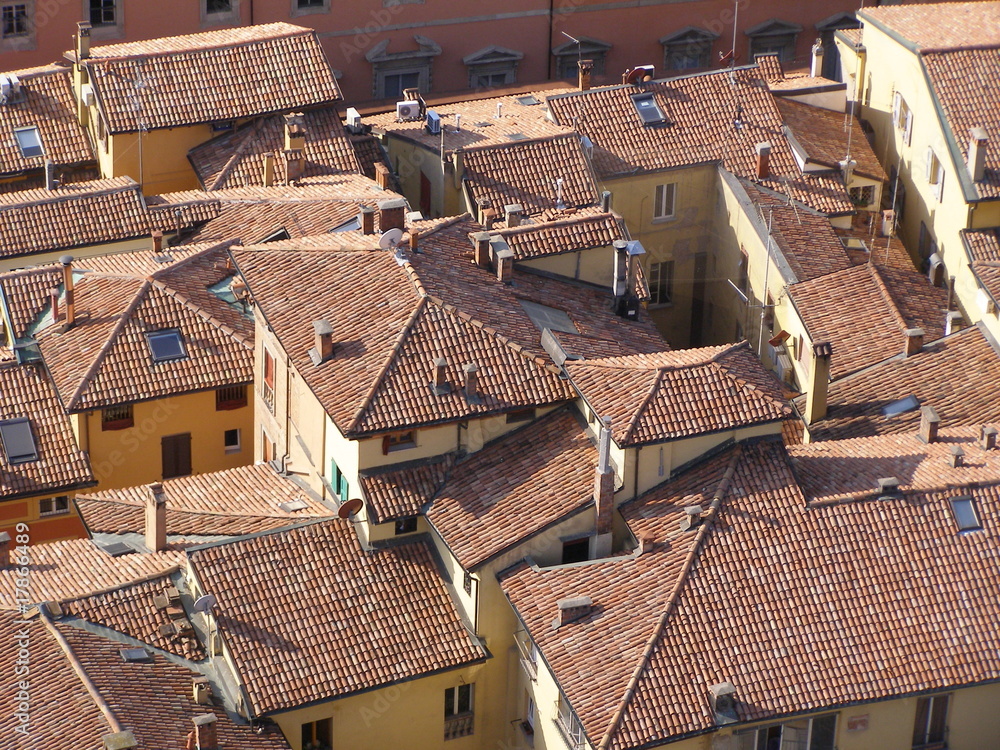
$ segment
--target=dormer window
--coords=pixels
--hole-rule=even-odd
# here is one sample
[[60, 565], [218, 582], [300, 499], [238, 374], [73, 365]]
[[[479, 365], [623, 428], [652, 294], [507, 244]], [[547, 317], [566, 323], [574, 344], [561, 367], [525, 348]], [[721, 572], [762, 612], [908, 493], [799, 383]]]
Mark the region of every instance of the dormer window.
[[654, 99], [652, 93], [643, 93], [641, 94], [633, 94], [631, 97], [637, 112], [645, 125], [652, 125], [664, 123], [666, 118], [662, 110]]
[[9, 464], [20, 464], [38, 460], [38, 454], [30, 422], [27, 418], [19, 418], [0, 421], [0, 437], [7, 460]]
[[981, 530], [982, 526], [976, 509], [974, 499], [970, 496], [960, 496], [951, 498], [950, 502], [952, 511], [960, 532], [964, 532], [977, 530]]
[[18, 128], [14, 130], [14, 135], [21, 153], [24, 158], [31, 158], [40, 157], [44, 155], [43, 149], [38, 128], [35, 125], [30, 127]]
[[167, 329], [148, 333], [146, 337], [152, 354], [153, 362], [156, 363], [186, 358], [187, 354], [180, 331], [176, 329]]

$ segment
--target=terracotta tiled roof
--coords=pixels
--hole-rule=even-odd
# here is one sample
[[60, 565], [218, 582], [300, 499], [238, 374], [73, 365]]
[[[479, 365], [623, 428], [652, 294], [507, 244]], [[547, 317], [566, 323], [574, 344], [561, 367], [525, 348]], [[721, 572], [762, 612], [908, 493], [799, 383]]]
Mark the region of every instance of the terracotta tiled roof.
[[857, 162], [855, 173], [880, 181], [886, 180], [886, 176], [857, 119], [844, 114], [778, 97], [774, 100], [782, 119], [808, 154], [810, 163], [817, 163], [832, 170], [838, 170], [840, 161], [846, 158], [849, 134], [851, 158]]
[[790, 286], [788, 292], [813, 342], [832, 343], [835, 354], [831, 359], [831, 377], [835, 379], [894, 356], [905, 348], [904, 330], [918, 328], [924, 329], [925, 341], [937, 340], [943, 336], [948, 294], [947, 290], [931, 286], [926, 276], [915, 271], [879, 266], [870, 263]]
[[379, 140], [371, 134], [349, 134], [348, 138], [363, 175], [371, 179], [376, 179], [376, 169], [375, 165], [380, 163], [389, 168], [387, 157]]
[[[230, 120], [333, 103], [341, 98], [340, 91], [315, 31], [281, 22], [256, 26], [205, 32], [191, 35], [93, 47], [85, 63], [96, 92], [99, 107], [110, 134], [136, 132], [141, 124], [148, 130]], [[134, 102], [139, 91], [139, 113]]]
[[80, 618], [125, 634], [163, 650], [191, 660], [199, 661], [206, 657], [206, 652], [196, 635], [187, 636], [167, 635], [160, 632], [161, 626], [170, 625], [172, 621], [166, 609], [157, 607], [154, 598], [165, 594], [168, 587], [175, 587], [175, 570], [80, 597], [60, 602], [63, 614]]
[[[836, 228], [835, 232], [844, 244], [852, 263], [856, 265], [864, 265], [870, 261], [882, 267], [890, 267], [910, 271], [914, 271], [914, 263], [902, 242], [896, 237], [877, 236], [865, 229], [842, 229]], [[864, 246], [860, 246], [858, 241], [862, 242]]]
[[571, 380], [588, 404], [601, 418], [611, 418], [612, 436], [620, 446], [645, 444], [781, 420], [791, 413], [782, 396], [780, 385], [761, 365], [747, 343], [594, 360], [568, 361], [566, 367]]
[[130, 177], [121, 177], [112, 179], [66, 185], [51, 191], [43, 189], [0, 194], [0, 256], [11, 257], [105, 243], [150, 235], [150, 231], [140, 188]]
[[0, 274], [0, 293], [3, 297], [3, 302], [10, 315], [13, 328], [12, 333], [14, 339], [22, 339], [50, 305], [51, 288], [62, 288], [62, 273], [60, 268], [53, 266], [46, 266]]
[[78, 448], [71, 422], [63, 409], [53, 384], [43, 366], [39, 364], [19, 365], [12, 363], [0, 364], [0, 422], [27, 418], [37, 459], [12, 461], [8, 452], [12, 447], [4, 445], [0, 455], [0, 498], [10, 498], [89, 486], [95, 483], [86, 454]]
[[[887, 405], [912, 395], [923, 405], [934, 407], [940, 418], [942, 427], [1000, 421], [1000, 397], [995, 386], [1000, 376], [1000, 359], [984, 328], [976, 325], [924, 346], [923, 352], [905, 358], [901, 354], [831, 383], [828, 395], [828, 415], [808, 428], [814, 440], [829, 440], [895, 433], [907, 433], [916, 430], [920, 417], [919, 409], [888, 417], [883, 416], [882, 409]], [[795, 400], [800, 412], [804, 411], [805, 396]], [[834, 348], [832, 360], [838, 356]]]
[[865, 8], [858, 12], [859, 18], [902, 37], [920, 49], [954, 49], [978, 46], [1000, 46], [1000, 2], [942, 2], [933, 3]]
[[439, 491], [427, 516], [465, 569], [474, 570], [492, 558], [557, 521], [592, 504], [598, 453], [575, 415], [567, 410], [561, 410], [500, 439], [456, 464], [443, 488]]
[[500, 214], [506, 204], [519, 203], [527, 215], [550, 214], [556, 209], [557, 193], [554, 182], [562, 178], [562, 202], [569, 207], [593, 206], [598, 200], [596, 182], [578, 136], [572, 133], [544, 139], [516, 142], [500, 145], [466, 149], [464, 156], [464, 183], [473, 202], [486, 198]]
[[[292, 479], [279, 475], [266, 463], [210, 473], [164, 480], [162, 486], [167, 505], [167, 535], [193, 536], [202, 535], [240, 535], [276, 529], [313, 518], [333, 516], [333, 512]], [[145, 527], [144, 508], [151, 489], [146, 485], [77, 495], [75, 500], [89, 532], [117, 534], [143, 533]], [[302, 500], [307, 507], [296, 511], [286, 511], [279, 507], [282, 503]]]
[[[217, 545], [189, 549], [189, 560], [201, 583], [219, 599], [218, 625], [247, 692], [252, 713], [258, 715], [367, 690], [482, 660], [485, 654], [468, 633], [446, 589], [429, 540], [420, 538], [368, 552], [362, 549], [350, 523], [336, 519]], [[259, 625], [266, 622], [271, 636], [261, 640]]]
[[988, 229], [984, 230], [962, 230], [961, 234], [971, 261], [972, 270], [978, 280], [995, 301], [1000, 300], [1000, 236], [997, 229]]
[[[224, 255], [222, 249], [208, 249], [147, 278], [88, 274], [76, 284], [76, 325], [63, 333], [60, 326], [45, 327], [37, 336], [44, 357], [68, 410], [72, 412], [203, 390], [252, 381], [252, 335], [249, 321], [212, 294], [207, 285], [225, 279], [233, 271], [217, 267]], [[154, 363], [145, 333], [177, 328], [185, 342], [185, 357]]]
[[[635, 558], [618, 558], [581, 566], [537, 570], [521, 565], [507, 573], [503, 586], [581, 721], [591, 743], [612, 750], [652, 746], [717, 727], [708, 706], [709, 687], [725, 681], [735, 685], [737, 721], [751, 722], [1000, 679], [999, 638], [991, 624], [1000, 614], [1000, 586], [991, 573], [1000, 518], [1000, 495], [995, 486], [925, 493], [908, 499], [843, 503], [808, 509], [779, 441], [739, 446], [713, 458], [621, 509], [633, 532], [653, 538], [653, 550]], [[948, 503], [949, 496], [966, 492], [974, 495], [985, 533], [959, 534]], [[598, 614], [555, 629], [551, 625], [560, 597], [590, 595]], [[677, 530], [682, 507], [697, 503], [704, 508], [715, 497], [702, 523], [693, 533]]]
[[[120, 586], [144, 577], [164, 573], [183, 562], [183, 553], [175, 547], [156, 553], [134, 553], [113, 557], [87, 538], [30, 545], [31, 602], [56, 601], [84, 596], [96, 591]], [[17, 602], [17, 568], [1, 568], [0, 573], [0, 609], [15, 609]]]
[[434, 497], [445, 481], [454, 462], [454, 454], [449, 454], [431, 459], [392, 465], [386, 468], [361, 472], [360, 482], [368, 512], [376, 524], [400, 518], [415, 516], [421, 513], [425, 505]]
[[515, 228], [503, 229], [493, 232], [503, 237], [514, 254], [516, 260], [525, 260], [563, 253], [612, 246], [613, 241], [629, 238], [621, 216], [611, 213], [582, 212], [540, 224], [525, 224]]
[[[274, 154], [274, 183], [280, 185], [288, 183], [286, 160], [283, 155], [285, 126], [283, 116], [273, 115], [240, 126], [231, 132], [217, 137], [192, 149], [187, 155], [202, 186], [209, 191], [235, 187], [262, 186], [264, 158], [266, 154]], [[360, 173], [361, 168], [335, 107], [304, 111], [305, 141], [305, 176], [345, 172]]]
[[[46, 157], [61, 168], [93, 163], [95, 157], [85, 131], [78, 123], [74, 98], [71, 86], [71, 69], [53, 65], [15, 71], [21, 82], [22, 97], [18, 97], [0, 107], [0, 131], [5, 135], [0, 141], [0, 175], [10, 175], [43, 169]], [[44, 156], [24, 157], [13, 134], [14, 129], [32, 126], [38, 128]]]
[[835, 33], [843, 36], [856, 46], [862, 44], [863, 34], [863, 29], [859, 28], [857, 29], [838, 29]]

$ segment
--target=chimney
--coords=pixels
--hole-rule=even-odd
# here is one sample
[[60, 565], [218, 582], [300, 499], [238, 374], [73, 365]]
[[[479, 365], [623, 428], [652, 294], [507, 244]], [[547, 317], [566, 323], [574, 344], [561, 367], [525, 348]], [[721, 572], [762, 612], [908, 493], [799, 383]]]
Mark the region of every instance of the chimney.
[[131, 750], [138, 747], [138, 743], [132, 731], [128, 730], [103, 735], [102, 738], [104, 750]]
[[877, 479], [877, 490], [880, 498], [890, 498], [899, 496], [900, 492], [899, 487], [899, 480], [895, 477], [881, 477]]
[[380, 162], [375, 162], [375, 181], [380, 188], [384, 190], [389, 190], [391, 186], [391, 173], [388, 167], [384, 164]]
[[995, 427], [984, 425], [981, 429], [979, 440], [979, 444], [982, 449], [986, 451], [995, 450], [997, 445], [997, 438], [998, 432]]
[[629, 265], [628, 242], [624, 240], [616, 240], [613, 242], [614, 252], [614, 263], [613, 292], [616, 299], [622, 298], [626, 296], [628, 291], [628, 283], [627, 285]]
[[78, 27], [76, 50], [77, 62], [86, 59], [90, 57], [90, 40], [92, 25], [87, 22], [77, 22], [77, 29]]
[[948, 465], [952, 468], [961, 468], [964, 464], [965, 451], [959, 446], [955, 445], [950, 447], [949, 453], [946, 459]]
[[262, 183], [264, 187], [271, 187], [274, 183], [274, 166], [275, 164], [273, 152], [268, 152], [263, 155], [263, 166]]
[[771, 144], [767, 141], [756, 144], [756, 179], [761, 180], [768, 179], [769, 175], [769, 162], [771, 150]]
[[610, 418], [603, 418], [599, 434], [598, 453], [598, 465], [596, 470], [594, 494], [596, 510], [596, 530], [598, 535], [611, 533], [613, 520], [615, 474], [610, 462], [611, 440], [611, 422]]
[[508, 285], [512, 283], [512, 274], [514, 262], [514, 252], [507, 248], [500, 250], [496, 253], [497, 273], [498, 280]]
[[320, 362], [324, 362], [332, 357], [334, 353], [333, 329], [331, 325], [326, 319], [314, 321], [312, 324], [314, 329], [314, 347], [320, 358]]
[[838, 162], [842, 175], [844, 184], [849, 185], [851, 181], [858, 162], [853, 159], [848, 159], [846, 158]]
[[921, 328], [913, 328], [904, 330], [905, 343], [904, 354], [907, 357], [912, 356], [918, 353], [922, 350], [924, 341], [924, 330]]
[[53, 322], [58, 322], [60, 317], [59, 302], [59, 291], [58, 287], [52, 287], [50, 290], [50, 301], [52, 310]]
[[811, 50], [811, 57], [810, 76], [814, 78], [818, 78], [822, 77], [824, 53], [824, 49], [821, 38], [817, 38]]
[[949, 311], [946, 316], [946, 320], [944, 332], [946, 337], [956, 332], [961, 329], [963, 320], [962, 312], [957, 311]]
[[806, 423], [810, 425], [824, 418], [827, 412], [827, 402], [829, 385], [830, 361], [832, 354], [831, 344], [823, 342], [813, 344], [813, 355], [810, 385], [806, 402]]
[[683, 510], [684, 512], [680, 519], [680, 530], [684, 532], [692, 530], [700, 525], [702, 518], [701, 519], [702, 507], [695, 505], [691, 506], [685, 506]]
[[882, 218], [881, 233], [883, 237], [893, 237], [895, 233], [896, 212], [891, 209], [886, 209], [882, 211]]
[[936, 411], [932, 407], [926, 406], [921, 408], [920, 413], [920, 421], [918, 437], [922, 441], [929, 444], [937, 441], [940, 419]]
[[476, 265], [482, 268], [489, 268], [491, 264], [491, 251], [490, 234], [486, 232], [479, 232], [472, 236], [475, 247], [474, 256], [474, 261]]
[[433, 372], [431, 386], [435, 395], [445, 395], [451, 392], [451, 387], [447, 380], [447, 359], [439, 357], [433, 360]]
[[154, 255], [159, 255], [162, 253], [163, 245], [163, 232], [160, 230], [154, 230], [151, 232], [152, 250]]
[[591, 77], [594, 64], [593, 60], [578, 60], [578, 82], [580, 91], [588, 91], [591, 87]]
[[641, 555], [646, 554], [651, 551], [655, 544], [655, 539], [652, 535], [644, 534], [638, 538], [638, 554]]
[[468, 363], [463, 366], [464, 378], [464, 389], [466, 400], [471, 403], [477, 403], [481, 400], [478, 389], [478, 366], [474, 363]]
[[607, 213], [611, 212], [612, 198], [612, 193], [606, 190], [601, 193], [601, 208], [602, 212]]
[[63, 268], [63, 277], [66, 301], [66, 321], [65, 325], [67, 329], [71, 327], [75, 324], [75, 309], [73, 271], [73, 257], [69, 255], [65, 255], [59, 258]]
[[163, 551], [167, 547], [166, 536], [166, 499], [163, 493], [163, 487], [161, 483], [154, 483], [149, 485], [149, 496], [146, 501], [145, 510], [145, 544], [153, 552]]
[[716, 725], [720, 725], [734, 723], [739, 720], [736, 711], [735, 687], [730, 683], [724, 682], [710, 686], [710, 701]]
[[217, 719], [215, 714], [203, 714], [193, 718], [195, 737], [195, 742], [197, 750], [218, 750], [217, 732], [216, 723]]
[[558, 617], [552, 624], [553, 629], [557, 629], [583, 617], [589, 614], [592, 610], [593, 601], [590, 597], [582, 596], [577, 597], [565, 598], [557, 601]]
[[194, 702], [200, 705], [212, 705], [212, 690], [210, 682], [208, 678], [204, 676], [194, 677], [192, 684], [192, 698]]
[[393, 228], [401, 229], [401, 231], [405, 229], [405, 217], [406, 203], [403, 198], [397, 198], [380, 201], [378, 205], [380, 230], [383, 234]]
[[359, 222], [362, 234], [371, 235], [375, 233], [374, 223], [375, 215], [375, 209], [369, 206], [361, 205], [359, 208]]
[[409, 233], [409, 248], [412, 253], [419, 253], [419, 230], [411, 229]]
[[284, 116], [284, 149], [287, 151], [303, 151], [305, 147], [305, 142], [306, 130], [304, 120], [304, 115], [301, 113], [289, 113]]
[[12, 540], [10, 534], [5, 531], [0, 533], [0, 568], [6, 568], [11, 566], [11, 544]]
[[975, 127], [970, 130], [970, 137], [968, 153], [968, 160], [967, 164], [970, 176], [974, 182], [979, 182], [983, 180], [985, 175], [986, 160], [988, 148], [988, 134], [984, 127]]
[[59, 187], [60, 183], [55, 176], [55, 164], [50, 160], [46, 158], [44, 167], [45, 175], [45, 187], [47, 191], [52, 191]]
[[302, 150], [285, 150], [284, 154], [286, 162], [286, 183], [291, 184], [298, 180], [304, 175], [305, 167], [305, 159]]
[[509, 204], [504, 207], [506, 224], [507, 228], [517, 228], [521, 223], [523, 212], [523, 208], [521, 204]]

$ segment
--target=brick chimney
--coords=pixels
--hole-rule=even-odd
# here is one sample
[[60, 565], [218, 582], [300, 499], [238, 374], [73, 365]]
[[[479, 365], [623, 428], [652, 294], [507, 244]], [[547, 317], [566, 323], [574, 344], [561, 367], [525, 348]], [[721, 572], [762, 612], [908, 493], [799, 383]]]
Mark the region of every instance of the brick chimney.
[[811, 49], [811, 57], [810, 76], [816, 78], [822, 77], [824, 53], [824, 49], [821, 38], [817, 38]]
[[767, 141], [756, 144], [756, 179], [761, 180], [768, 179], [769, 175], [769, 163], [772, 145]]
[[490, 234], [487, 232], [479, 232], [472, 236], [475, 248], [474, 255], [474, 261], [476, 265], [482, 268], [489, 268], [491, 264], [491, 249]]
[[304, 120], [304, 115], [301, 113], [289, 113], [284, 116], [284, 148], [286, 151], [295, 150], [302, 151], [305, 147], [306, 130]]
[[965, 451], [960, 446], [954, 445], [950, 447], [949, 452], [946, 458], [947, 465], [953, 468], [961, 468], [964, 464]]
[[921, 328], [913, 328], [904, 330], [905, 343], [904, 354], [907, 357], [912, 356], [918, 353], [922, 350], [924, 341], [924, 330]]
[[433, 360], [433, 368], [431, 386], [433, 392], [437, 395], [444, 395], [450, 393], [451, 389], [450, 385], [447, 380], [447, 359], [440, 357]]
[[591, 87], [591, 77], [594, 64], [593, 60], [578, 60], [578, 83], [580, 91], [588, 91]]
[[151, 233], [152, 252], [156, 255], [161, 255], [163, 248], [163, 232], [160, 230], [153, 230]]
[[322, 363], [333, 356], [335, 346], [333, 336], [333, 329], [328, 320], [321, 320], [313, 321], [314, 335], [314, 347]]
[[615, 484], [615, 473], [610, 461], [611, 445], [611, 419], [604, 418], [599, 432], [598, 453], [598, 463], [595, 476], [594, 494], [596, 513], [596, 530], [598, 535], [611, 533], [613, 526], [614, 494]]
[[271, 187], [274, 183], [274, 169], [275, 161], [273, 152], [268, 152], [263, 155], [262, 178], [262, 183], [264, 187]]
[[557, 629], [583, 617], [591, 613], [593, 606], [593, 602], [591, 598], [586, 596], [578, 596], [561, 599], [557, 601], [558, 617], [553, 621], [552, 625], [553, 629]]
[[812, 365], [810, 375], [810, 384], [806, 402], [806, 423], [810, 425], [824, 418], [827, 413], [827, 403], [829, 386], [830, 364], [832, 353], [832, 346], [824, 341], [813, 345]]
[[920, 421], [918, 437], [924, 442], [929, 444], [937, 441], [940, 418], [937, 413], [932, 407], [925, 406], [920, 409]]
[[979, 444], [982, 449], [988, 451], [997, 449], [997, 438], [998, 432], [996, 428], [991, 426], [983, 425], [980, 432]]
[[5, 531], [0, 533], [0, 568], [11, 567], [11, 562], [12, 540], [9, 533]]
[[195, 737], [195, 741], [197, 750], [218, 750], [217, 727], [216, 728], [217, 717], [213, 714], [203, 714], [193, 718]]
[[497, 278], [505, 284], [512, 284], [512, 274], [514, 262], [514, 252], [508, 248], [504, 248], [496, 253], [497, 270]]
[[73, 257], [69, 255], [60, 256], [60, 262], [63, 268], [63, 278], [66, 301], [66, 317], [65, 328], [71, 328], [75, 323], [75, 306], [74, 293], [73, 270]]
[[375, 209], [369, 206], [361, 205], [359, 208], [359, 216], [358, 220], [362, 234], [367, 235], [371, 235], [375, 233]]
[[92, 25], [87, 22], [77, 22], [76, 49], [77, 62], [90, 58], [90, 46]]
[[382, 200], [378, 204], [380, 232], [384, 233], [393, 228], [401, 229], [401, 231], [405, 229], [405, 217], [406, 203], [403, 198]]
[[419, 253], [419, 231], [411, 228], [409, 232], [409, 248], [410, 252], [415, 253]]
[[478, 388], [478, 366], [474, 363], [468, 363], [463, 366], [464, 378], [464, 390], [467, 402], [478, 403], [481, 399]]
[[986, 161], [988, 150], [988, 134], [984, 127], [975, 127], [970, 130], [970, 136], [967, 165], [971, 179], [975, 182], [979, 182], [983, 180], [985, 176]]
[[385, 190], [389, 190], [391, 186], [391, 172], [387, 166], [380, 162], [375, 162], [375, 180], [379, 187]]
[[701, 518], [702, 508], [696, 504], [692, 506], [685, 506], [683, 509], [684, 512], [680, 519], [680, 530], [686, 532], [696, 528], [701, 524], [702, 516]]
[[166, 512], [167, 506], [161, 483], [154, 483], [149, 485], [149, 495], [146, 500], [145, 511], [145, 544], [153, 552], [163, 551], [166, 547]]
[[521, 222], [523, 214], [523, 208], [521, 204], [509, 204], [504, 206], [506, 226], [509, 228], [515, 228], [519, 226]]

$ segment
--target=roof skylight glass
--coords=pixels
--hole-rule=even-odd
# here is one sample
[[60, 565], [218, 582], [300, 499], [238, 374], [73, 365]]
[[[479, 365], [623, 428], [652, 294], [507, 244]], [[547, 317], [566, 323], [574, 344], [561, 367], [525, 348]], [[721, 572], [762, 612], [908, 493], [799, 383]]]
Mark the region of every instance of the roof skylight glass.
[[524, 106], [532, 106], [540, 104], [540, 100], [539, 100], [534, 96], [529, 94], [529, 95], [518, 97], [516, 100], [518, 103]]
[[0, 423], [0, 439], [9, 464], [19, 464], [38, 460], [38, 454], [31, 428], [30, 421], [26, 418], [5, 420]]
[[166, 329], [159, 331], [151, 332], [146, 334], [154, 362], [160, 362], [181, 359], [187, 356], [180, 332], [176, 329]]
[[981, 523], [978, 517], [973, 498], [969, 496], [960, 496], [950, 499], [953, 514], [960, 531], [969, 531], [982, 529]]
[[632, 94], [633, 103], [644, 124], [648, 125], [664, 123], [666, 119], [664, 114], [654, 99], [652, 93]]
[[882, 412], [883, 416], [888, 417], [892, 417], [906, 412], [916, 410], [919, 406], [919, 402], [915, 396], [909, 394], [909, 396], [890, 403], [883, 407]]
[[14, 133], [17, 143], [24, 158], [40, 157], [44, 155], [39, 130], [36, 126], [15, 129]]
[[569, 317], [567, 313], [561, 310], [532, 302], [520, 300], [520, 304], [536, 326], [541, 330], [547, 329], [575, 334], [580, 332]]

